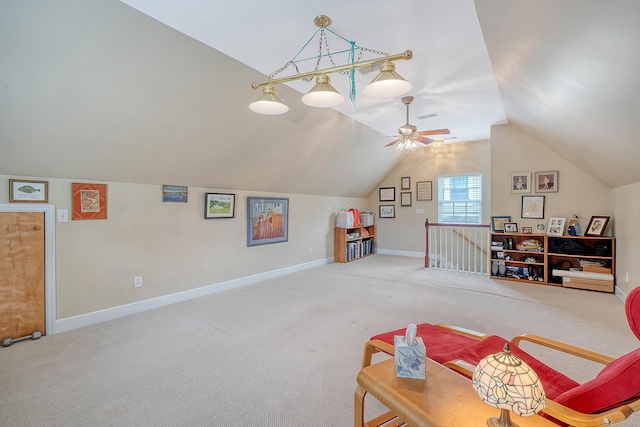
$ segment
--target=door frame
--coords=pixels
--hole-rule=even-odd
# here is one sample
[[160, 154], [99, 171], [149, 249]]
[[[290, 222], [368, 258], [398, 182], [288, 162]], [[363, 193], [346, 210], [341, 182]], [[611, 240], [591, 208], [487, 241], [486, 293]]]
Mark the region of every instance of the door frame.
[[56, 311], [55, 288], [55, 205], [49, 204], [32, 204], [28, 205], [8, 204], [0, 204], [0, 212], [44, 212], [45, 236], [45, 320], [46, 335], [52, 335], [56, 333], [55, 328]]

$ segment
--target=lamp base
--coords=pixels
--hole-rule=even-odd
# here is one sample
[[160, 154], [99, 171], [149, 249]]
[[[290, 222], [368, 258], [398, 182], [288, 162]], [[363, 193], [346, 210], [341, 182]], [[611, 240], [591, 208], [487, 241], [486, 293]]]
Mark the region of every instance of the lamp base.
[[499, 417], [492, 417], [487, 419], [487, 427], [520, 427], [512, 421], [510, 415], [510, 411], [505, 409], [501, 409], [501, 413]]

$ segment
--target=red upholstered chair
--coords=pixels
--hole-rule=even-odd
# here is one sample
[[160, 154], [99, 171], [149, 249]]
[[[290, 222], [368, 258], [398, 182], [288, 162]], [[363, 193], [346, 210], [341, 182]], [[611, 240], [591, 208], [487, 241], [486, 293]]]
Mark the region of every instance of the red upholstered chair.
[[[538, 374], [543, 384], [547, 398], [547, 404], [543, 416], [554, 420], [560, 425], [576, 427], [594, 427], [605, 426], [626, 419], [635, 411], [640, 411], [640, 348], [616, 359], [584, 349], [535, 335], [526, 334], [515, 337], [510, 341], [513, 354], [519, 357], [531, 366]], [[466, 329], [444, 325], [420, 324], [418, 328], [418, 336], [422, 337], [426, 345], [428, 357], [435, 361], [470, 377], [477, 363], [488, 354], [501, 352], [506, 340], [497, 336], [490, 336]], [[522, 341], [529, 342], [573, 355], [605, 365], [598, 375], [590, 381], [580, 384], [561, 373], [551, 368], [518, 347]], [[366, 344], [362, 363], [363, 367], [371, 364], [372, 355], [378, 352], [393, 354], [393, 335], [405, 335], [405, 328], [373, 336]], [[631, 331], [640, 339], [640, 286], [630, 292], [624, 305]]]

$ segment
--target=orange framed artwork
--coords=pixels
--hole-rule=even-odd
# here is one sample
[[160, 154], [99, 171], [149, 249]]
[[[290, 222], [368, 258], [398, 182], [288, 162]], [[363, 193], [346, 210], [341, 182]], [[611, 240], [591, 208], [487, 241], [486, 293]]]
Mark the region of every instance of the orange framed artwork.
[[72, 183], [72, 220], [79, 220], [102, 219], [107, 219], [107, 184]]

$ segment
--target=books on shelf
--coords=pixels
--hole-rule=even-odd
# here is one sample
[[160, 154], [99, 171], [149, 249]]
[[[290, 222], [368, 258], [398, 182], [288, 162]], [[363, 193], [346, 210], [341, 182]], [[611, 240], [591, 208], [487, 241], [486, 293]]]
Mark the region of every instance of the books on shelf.
[[363, 241], [348, 242], [346, 249], [346, 258], [347, 262], [373, 253], [375, 252], [375, 240], [365, 240]]

